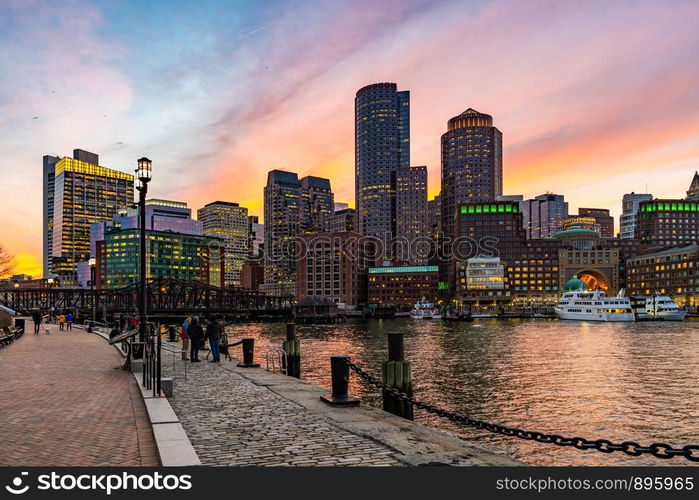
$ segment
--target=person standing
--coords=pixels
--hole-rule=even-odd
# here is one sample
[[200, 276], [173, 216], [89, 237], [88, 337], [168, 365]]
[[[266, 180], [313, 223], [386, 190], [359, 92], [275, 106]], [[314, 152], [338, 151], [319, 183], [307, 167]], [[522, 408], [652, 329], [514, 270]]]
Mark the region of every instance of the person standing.
[[59, 329], [60, 331], [64, 330], [65, 322], [66, 321], [65, 317], [62, 313], [57, 316], [57, 320], [59, 324]]
[[40, 310], [36, 310], [32, 315], [32, 319], [34, 323], [34, 333], [38, 335], [40, 333], [40, 329], [42, 321], [42, 316]]
[[201, 341], [202, 341], [204, 334], [203, 330], [198, 320], [198, 317], [194, 317], [192, 321], [187, 330], [187, 333], [190, 340], [190, 362], [201, 362], [198, 358], [198, 353]]
[[217, 363], [220, 362], [220, 357], [219, 342], [221, 334], [221, 326], [216, 315], [213, 315], [207, 326], [206, 333], [208, 339], [210, 343], [210, 349], [212, 354], [212, 358], [211, 362]]
[[65, 318], [66, 320], [66, 329], [72, 331], [72, 325], [74, 318], [74, 317], [70, 311], [66, 316]]
[[189, 339], [187, 330], [191, 322], [191, 316], [185, 319], [182, 325], [180, 337], [181, 335], [182, 342], [182, 360], [187, 360], [187, 355], [189, 348]]

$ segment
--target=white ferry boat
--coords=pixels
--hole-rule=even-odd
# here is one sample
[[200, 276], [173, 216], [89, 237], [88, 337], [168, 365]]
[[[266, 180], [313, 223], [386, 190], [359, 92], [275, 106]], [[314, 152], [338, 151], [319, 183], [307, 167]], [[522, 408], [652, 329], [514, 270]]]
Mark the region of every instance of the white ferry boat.
[[620, 321], [635, 321], [634, 315], [629, 298], [620, 293], [617, 297], [607, 297], [604, 291], [600, 290], [589, 291], [584, 283], [575, 276], [564, 287], [564, 291], [558, 305], [554, 308], [558, 318], [564, 320], [595, 321], [615, 322]]
[[651, 297], [647, 297], [641, 298], [641, 307], [636, 307], [636, 315], [638, 320], [650, 320], [683, 321], [687, 315], [687, 311], [680, 308], [670, 297], [661, 295], [657, 293]]
[[429, 302], [423, 297], [422, 299], [415, 304], [410, 312], [410, 317], [413, 319], [442, 319], [442, 316], [439, 310], [433, 303]]

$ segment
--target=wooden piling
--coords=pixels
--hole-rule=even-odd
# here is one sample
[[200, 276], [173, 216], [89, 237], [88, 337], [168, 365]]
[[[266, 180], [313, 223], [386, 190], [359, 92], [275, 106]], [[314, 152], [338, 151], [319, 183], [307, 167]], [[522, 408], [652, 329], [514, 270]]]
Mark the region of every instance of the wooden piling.
[[[388, 361], [384, 362], [382, 367], [383, 381], [386, 385], [395, 388], [409, 396], [413, 395], [411, 368], [410, 363], [404, 360], [404, 338], [402, 333], [388, 333]], [[383, 401], [383, 409], [388, 412], [413, 421], [413, 409], [412, 405], [397, 398], [387, 391], [383, 389], [382, 393]]]
[[282, 348], [286, 355], [286, 371], [287, 375], [300, 379], [301, 372], [300, 361], [301, 354], [300, 347], [300, 342], [296, 337], [296, 323], [287, 323], [286, 328], [286, 336], [287, 340], [283, 342]]

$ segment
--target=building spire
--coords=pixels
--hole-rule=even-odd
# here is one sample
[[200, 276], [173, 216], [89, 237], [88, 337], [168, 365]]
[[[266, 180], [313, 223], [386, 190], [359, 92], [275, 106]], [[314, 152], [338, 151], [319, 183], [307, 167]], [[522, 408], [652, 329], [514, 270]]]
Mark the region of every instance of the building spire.
[[687, 193], [687, 200], [699, 200], [699, 172], [695, 171], [694, 177]]

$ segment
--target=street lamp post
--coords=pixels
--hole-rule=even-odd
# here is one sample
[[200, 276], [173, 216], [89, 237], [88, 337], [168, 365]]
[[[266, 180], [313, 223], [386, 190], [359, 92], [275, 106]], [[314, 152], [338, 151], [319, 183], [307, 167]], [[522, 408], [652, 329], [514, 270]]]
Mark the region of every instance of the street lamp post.
[[96, 300], [94, 291], [95, 275], [96, 258], [89, 258], [90, 276], [90, 286], [91, 308], [91, 319], [92, 321], [88, 329], [88, 332], [92, 332], [95, 323], [96, 317]]
[[142, 157], [137, 162], [136, 176], [137, 180], [137, 188], [139, 192], [139, 203], [140, 251], [139, 280], [140, 278], [139, 323], [139, 340], [143, 347], [147, 333], [147, 316], [146, 257], [147, 248], [146, 241], [146, 199], [148, 182], [152, 179], [152, 163], [148, 158]]

